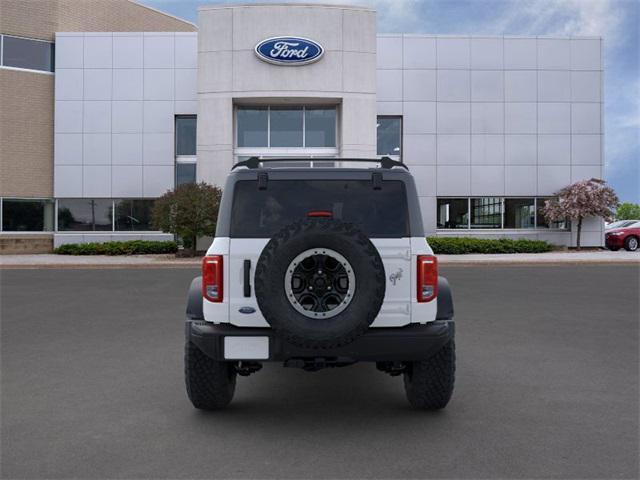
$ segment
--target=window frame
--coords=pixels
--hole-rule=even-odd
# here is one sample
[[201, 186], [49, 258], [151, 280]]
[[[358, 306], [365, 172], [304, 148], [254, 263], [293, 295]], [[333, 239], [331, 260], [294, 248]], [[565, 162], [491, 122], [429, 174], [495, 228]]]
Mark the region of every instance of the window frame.
[[[55, 43], [47, 40], [33, 38], [16, 35], [0, 34], [0, 69], [43, 74], [48, 75], [55, 75]], [[51, 63], [51, 70], [45, 70], [11, 66], [4, 65], [4, 49], [5, 45], [4, 38], [6, 37], [15, 38], [25, 40], [40, 42], [49, 44], [52, 48]]]
[[[313, 158], [319, 157], [332, 158], [339, 156], [339, 125], [340, 121], [339, 106], [335, 104], [301, 104], [289, 105], [276, 103], [267, 105], [255, 104], [234, 104], [233, 123], [234, 161], [237, 162], [239, 157], [290, 157]], [[302, 112], [302, 147], [271, 147], [271, 107], [284, 108], [282, 107], [301, 108]], [[306, 147], [306, 108], [322, 108], [335, 110], [335, 146], [331, 147]], [[242, 147], [238, 146], [238, 111], [244, 108], [248, 109], [255, 108], [266, 108], [267, 112], [267, 145], [259, 147]]]
[[[0, 197], [0, 233], [27, 235], [52, 234], [56, 232], [57, 222], [57, 202], [55, 199], [44, 197], [20, 197], [6, 196], [4, 197]], [[53, 207], [53, 218], [51, 222], [51, 230], [31, 230], [27, 231], [13, 230], [4, 230], [4, 204], [5, 200], [12, 201], [14, 200], [21, 201], [49, 202]]]
[[[403, 115], [376, 115], [376, 124], [378, 123], [378, 119], [399, 119], [400, 123], [400, 155], [378, 154], [377, 151], [377, 126], [376, 129], [376, 156], [379, 158], [388, 157], [392, 159], [403, 163], [403, 157], [404, 147], [403, 143], [404, 129], [404, 122]], [[458, 198], [463, 198], [462, 196]]]
[[[174, 120], [174, 188], [178, 187], [178, 164], [195, 164], [196, 168], [196, 176], [193, 183], [197, 183], [197, 114], [186, 114], [184, 115], [175, 115]], [[177, 123], [180, 118], [193, 118], [196, 122], [196, 136], [195, 155], [178, 155], [178, 132]]]

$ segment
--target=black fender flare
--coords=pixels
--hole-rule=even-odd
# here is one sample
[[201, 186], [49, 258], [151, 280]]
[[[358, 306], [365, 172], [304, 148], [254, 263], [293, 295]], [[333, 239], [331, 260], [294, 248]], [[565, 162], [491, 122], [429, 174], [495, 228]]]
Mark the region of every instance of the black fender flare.
[[198, 276], [193, 279], [190, 285], [187, 298], [187, 302], [186, 315], [188, 320], [204, 320], [203, 309], [202, 282], [202, 277]]
[[436, 320], [449, 320], [453, 319], [454, 313], [454, 309], [451, 288], [447, 279], [439, 275], [438, 280], [437, 310]]

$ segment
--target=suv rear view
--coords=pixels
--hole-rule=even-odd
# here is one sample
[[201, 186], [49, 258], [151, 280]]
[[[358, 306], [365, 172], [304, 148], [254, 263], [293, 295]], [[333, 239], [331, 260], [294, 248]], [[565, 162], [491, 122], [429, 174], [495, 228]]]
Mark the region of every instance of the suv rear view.
[[262, 160], [254, 158], [236, 165], [228, 177], [222, 199], [215, 238], [203, 260], [202, 275], [192, 281], [187, 309], [185, 371], [188, 396], [196, 408], [214, 409], [226, 406], [233, 397], [237, 375], [248, 375], [259, 370], [265, 361], [282, 362], [284, 366], [314, 371], [322, 368], [346, 366], [359, 361], [375, 362], [378, 369], [393, 375], [403, 375], [407, 398], [413, 406], [428, 409], [444, 408], [452, 394], [455, 369], [454, 325], [450, 288], [444, 278], [438, 276], [437, 259], [426, 242], [414, 180], [404, 165], [386, 158], [367, 160], [339, 159], [339, 167], [301, 168], [286, 159]]

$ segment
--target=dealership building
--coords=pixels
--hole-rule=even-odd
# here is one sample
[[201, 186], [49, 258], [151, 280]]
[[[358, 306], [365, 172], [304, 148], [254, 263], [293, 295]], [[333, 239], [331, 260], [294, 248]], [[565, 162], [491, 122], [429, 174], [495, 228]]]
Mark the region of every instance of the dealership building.
[[[578, 180], [603, 177], [603, 63], [601, 38], [580, 37], [527, 37], [409, 34], [377, 35], [375, 10], [358, 6], [284, 4], [201, 6], [197, 26], [127, 0], [78, 2], [63, 0], [33, 4], [9, 0], [2, 2], [0, 76], [2, 111], [0, 119], [0, 194], [2, 205], [0, 244], [3, 252], [43, 251], [64, 243], [148, 238], [161, 240], [172, 236], [154, 231], [149, 219], [154, 199], [182, 183], [200, 181], [221, 186], [234, 163], [250, 157], [294, 157], [310, 168], [335, 164], [335, 158], [391, 157], [405, 163], [416, 178], [425, 228], [428, 235], [534, 238], [564, 245], [575, 245], [575, 231], [568, 222], [550, 223], [539, 212], [544, 200], [563, 187]], [[603, 245], [603, 222], [590, 218], [583, 225], [582, 245]]]

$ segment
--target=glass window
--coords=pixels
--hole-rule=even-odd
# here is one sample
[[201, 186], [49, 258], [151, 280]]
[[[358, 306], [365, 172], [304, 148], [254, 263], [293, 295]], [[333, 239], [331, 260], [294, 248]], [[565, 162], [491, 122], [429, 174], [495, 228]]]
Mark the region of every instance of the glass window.
[[44, 231], [53, 231], [53, 202], [49, 200], [15, 199], [3, 199], [2, 204], [2, 230], [7, 232]]
[[305, 147], [336, 147], [336, 108], [306, 107], [304, 112], [305, 116]]
[[403, 182], [397, 181], [385, 181], [382, 189], [374, 191], [370, 180], [269, 180], [267, 189], [257, 190], [256, 181], [240, 181], [235, 184], [232, 212], [231, 237], [270, 238], [280, 229], [293, 221], [306, 218], [311, 211], [330, 212], [334, 219], [356, 224], [366, 234], [373, 237], [399, 238], [409, 235], [406, 195]]
[[461, 199], [437, 199], [437, 228], [444, 229], [453, 229], [468, 228], [468, 198], [463, 198]]
[[54, 69], [54, 47], [53, 43], [3, 35], [3, 65], [5, 66], [46, 71], [51, 73]]
[[58, 231], [111, 231], [113, 227], [112, 222], [113, 207], [112, 200], [106, 199], [58, 199]]
[[271, 107], [270, 112], [270, 147], [303, 147], [303, 109], [300, 107]]
[[543, 211], [545, 201], [553, 199], [550, 196], [545, 198], [537, 198], [537, 207], [536, 220], [538, 228], [565, 229], [569, 229], [569, 222], [566, 220], [555, 222], [549, 222], [545, 217]]
[[150, 199], [124, 199], [115, 201], [116, 216], [115, 219], [115, 231], [149, 231], [153, 230], [151, 223], [151, 217], [154, 201]]
[[177, 116], [175, 128], [176, 136], [176, 156], [192, 156], [196, 155], [196, 133], [197, 123], [196, 116]]
[[535, 203], [533, 198], [508, 198], [504, 200], [504, 228], [518, 229], [525, 228], [535, 228]]
[[176, 187], [185, 184], [192, 183], [196, 183], [196, 163], [188, 163], [178, 162], [176, 165]]
[[501, 228], [502, 220], [502, 202], [500, 197], [486, 197], [482, 198], [471, 198], [471, 228], [482, 229], [490, 229]]
[[377, 155], [400, 156], [401, 152], [402, 121], [402, 117], [377, 117]]
[[237, 143], [238, 147], [268, 147], [268, 111], [267, 107], [239, 107], [237, 113]]

